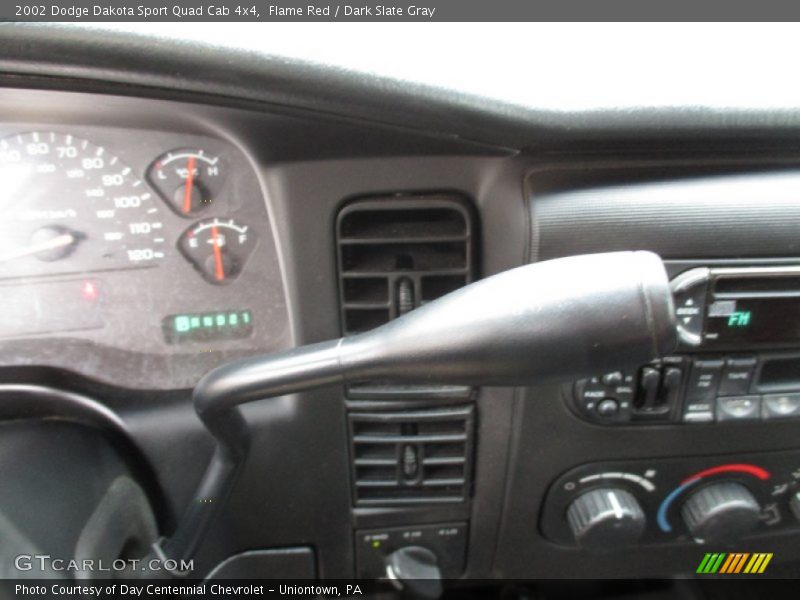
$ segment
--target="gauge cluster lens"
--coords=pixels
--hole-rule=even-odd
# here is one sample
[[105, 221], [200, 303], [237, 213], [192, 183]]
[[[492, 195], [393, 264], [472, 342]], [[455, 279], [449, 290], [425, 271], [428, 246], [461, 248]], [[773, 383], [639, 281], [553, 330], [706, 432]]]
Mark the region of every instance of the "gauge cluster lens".
[[153, 163], [148, 176], [149, 181], [167, 203], [178, 215], [189, 218], [200, 214], [211, 208], [219, 194], [224, 181], [225, 172], [221, 159], [202, 150], [179, 149], [169, 152], [161, 156]]
[[103, 147], [67, 134], [52, 132], [29, 132], [0, 139], [0, 206], [3, 216], [0, 226], [0, 278], [103, 270], [155, 265], [165, 257], [168, 246], [159, 214], [161, 207], [154, 196], [131, 169]]

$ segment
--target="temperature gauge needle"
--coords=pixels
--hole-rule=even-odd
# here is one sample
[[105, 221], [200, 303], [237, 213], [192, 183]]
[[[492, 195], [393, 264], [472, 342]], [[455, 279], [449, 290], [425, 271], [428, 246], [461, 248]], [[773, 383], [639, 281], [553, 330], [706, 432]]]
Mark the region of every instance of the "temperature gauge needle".
[[194, 178], [194, 174], [196, 162], [196, 156], [192, 156], [188, 159], [187, 168], [187, 175], [185, 185], [183, 207], [183, 212], [186, 214], [190, 214], [192, 207], [192, 201]]
[[54, 250], [59, 248], [63, 248], [71, 245], [77, 241], [73, 234], [65, 233], [44, 241], [19, 248], [13, 249], [7, 252], [0, 254], [0, 262], [2, 262], [31, 255], [50, 250]]
[[224, 268], [221, 251], [220, 242], [220, 238], [217, 226], [213, 225], [211, 229], [212, 244], [214, 257], [214, 267], [215, 271], [214, 276], [217, 281], [223, 281], [225, 278]]

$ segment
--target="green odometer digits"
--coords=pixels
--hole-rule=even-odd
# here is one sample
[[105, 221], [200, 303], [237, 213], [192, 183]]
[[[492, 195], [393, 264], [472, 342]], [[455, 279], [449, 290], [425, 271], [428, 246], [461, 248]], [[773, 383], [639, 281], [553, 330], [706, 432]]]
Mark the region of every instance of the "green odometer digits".
[[148, 177], [155, 189], [178, 215], [188, 218], [196, 216], [210, 208], [220, 193], [224, 180], [225, 172], [221, 159], [202, 150], [178, 149], [167, 153], [159, 157], [151, 166]]
[[131, 169], [105, 148], [68, 134], [52, 132], [28, 132], [0, 139], [0, 205], [4, 214], [0, 226], [0, 278], [82, 272], [154, 265], [164, 258], [166, 245], [163, 235], [159, 204]]
[[240, 275], [256, 243], [256, 237], [247, 226], [238, 223], [232, 219], [213, 218], [201, 221], [189, 228], [181, 237], [179, 244], [180, 249], [184, 255], [208, 282], [219, 285], [229, 283]]
[[211, 341], [240, 338], [249, 336], [253, 330], [252, 315], [251, 310], [223, 310], [205, 313], [187, 313], [169, 316], [164, 319], [162, 325], [166, 341], [170, 343], [180, 343], [192, 341]]

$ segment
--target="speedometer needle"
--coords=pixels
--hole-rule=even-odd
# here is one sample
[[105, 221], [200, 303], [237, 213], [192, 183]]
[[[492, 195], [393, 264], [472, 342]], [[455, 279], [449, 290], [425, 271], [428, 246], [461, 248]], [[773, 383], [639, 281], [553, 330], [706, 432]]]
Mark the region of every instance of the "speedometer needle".
[[76, 242], [76, 238], [71, 233], [65, 233], [44, 241], [12, 250], [0, 255], [0, 262], [4, 262], [10, 260], [36, 254], [43, 251], [52, 250], [68, 246]]
[[225, 277], [224, 268], [221, 252], [219, 235], [217, 226], [213, 225], [211, 229], [212, 244], [214, 259], [214, 266], [215, 270], [214, 274], [217, 281], [223, 281]]

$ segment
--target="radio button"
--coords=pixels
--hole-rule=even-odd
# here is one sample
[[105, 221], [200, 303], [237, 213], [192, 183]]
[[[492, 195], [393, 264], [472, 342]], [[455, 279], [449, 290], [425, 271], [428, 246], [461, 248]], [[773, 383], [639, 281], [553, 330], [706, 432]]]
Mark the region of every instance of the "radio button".
[[676, 315], [681, 326], [685, 330], [697, 334], [701, 332], [702, 328], [703, 306], [703, 300], [705, 296], [705, 287], [699, 287], [697, 289], [678, 295], [676, 299]]
[[634, 405], [638, 411], [649, 412], [657, 409], [658, 394], [661, 380], [661, 374], [660, 370], [651, 366], [644, 366], [641, 371], [639, 381], [639, 390]]
[[[593, 378], [576, 382], [574, 389], [575, 398], [579, 409], [583, 414], [591, 419], [606, 422], [624, 422], [630, 420], [631, 399], [633, 395], [633, 389], [630, 384], [613, 387], [604, 386], [598, 376]], [[631, 382], [633, 377], [627, 374], [623, 374], [623, 383], [627, 381]]]
[[687, 389], [687, 399], [690, 403], [699, 402], [712, 402], [716, 397], [718, 388], [724, 363], [722, 359], [707, 360], [705, 359], [694, 359]]
[[677, 367], [667, 367], [664, 371], [662, 386], [665, 406], [670, 410], [677, 405], [680, 395], [681, 384], [683, 379], [683, 373], [681, 369]]
[[732, 396], [724, 397], [722, 396], [717, 398], [716, 415], [718, 421], [733, 420], [757, 420], [760, 416], [760, 396]]
[[623, 373], [617, 371], [603, 375], [601, 381], [606, 386], [612, 387], [617, 386], [622, 384], [624, 380], [624, 376]]
[[714, 420], [714, 415], [717, 392], [724, 362], [722, 359], [708, 360], [694, 359], [686, 391], [686, 401], [683, 412], [683, 422], [709, 422]]
[[726, 360], [719, 386], [719, 395], [724, 396], [737, 396], [746, 395], [749, 391], [757, 361], [755, 357], [746, 357], [744, 358], [730, 358]]
[[765, 419], [772, 419], [800, 417], [800, 393], [788, 393], [786, 394], [768, 394], [763, 396], [762, 401], [762, 417]]
[[616, 416], [619, 412], [620, 408], [619, 403], [616, 399], [610, 398], [605, 398], [598, 403], [596, 409], [597, 413], [600, 417], [609, 418]]
[[684, 423], [706, 423], [714, 421], [713, 405], [706, 403], [696, 404], [688, 405], [684, 408], [684, 412], [682, 418]]
[[675, 302], [678, 331], [681, 341], [691, 346], [699, 346], [702, 340], [704, 313], [708, 284], [709, 270], [705, 268], [696, 268], [681, 274], [672, 281], [671, 285]]

